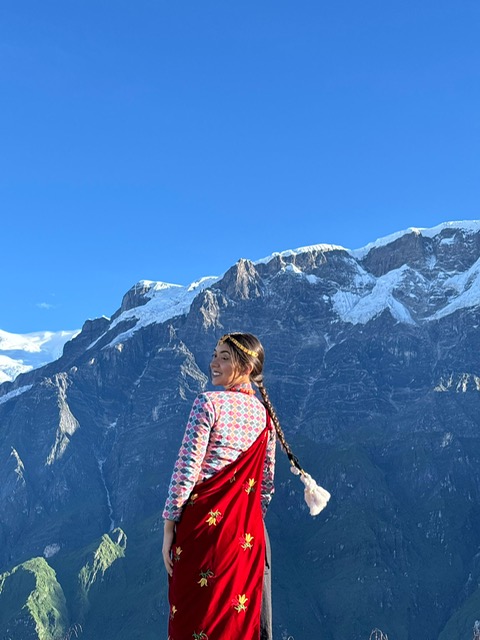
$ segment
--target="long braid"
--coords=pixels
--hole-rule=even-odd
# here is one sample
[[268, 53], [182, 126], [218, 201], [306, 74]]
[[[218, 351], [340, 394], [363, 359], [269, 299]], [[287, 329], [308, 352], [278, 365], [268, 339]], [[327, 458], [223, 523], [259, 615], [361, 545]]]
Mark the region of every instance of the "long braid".
[[237, 332], [226, 334], [219, 339], [219, 345], [228, 342], [233, 362], [239, 372], [248, 370], [250, 381], [257, 386], [262, 397], [264, 405], [274, 425], [279, 440], [291, 464], [291, 470], [295, 475], [299, 475], [302, 482], [305, 486], [304, 496], [312, 516], [317, 515], [326, 505], [331, 496], [327, 491], [319, 486], [311, 476], [303, 470], [298, 459], [293, 453], [287, 442], [276, 413], [263, 382], [264, 349], [258, 338], [252, 334]]
[[275, 427], [276, 432], [281, 444], [291, 463], [293, 465], [304, 475], [304, 471], [300, 464], [298, 458], [293, 453], [289, 445], [286, 440], [283, 430], [281, 427], [278, 417], [263, 382], [256, 383], [262, 397], [264, 404]]
[[310, 515], [314, 516], [319, 514], [326, 506], [330, 498], [330, 493], [318, 485], [314, 479], [307, 473], [302, 468], [297, 458], [291, 450], [286, 440], [274, 408], [270, 400], [261, 375], [250, 378], [258, 388], [263, 399], [264, 404], [272, 421], [273, 421], [278, 437], [292, 465], [290, 470], [296, 475], [299, 475], [300, 479], [305, 486], [304, 497], [307, 504], [310, 510]]

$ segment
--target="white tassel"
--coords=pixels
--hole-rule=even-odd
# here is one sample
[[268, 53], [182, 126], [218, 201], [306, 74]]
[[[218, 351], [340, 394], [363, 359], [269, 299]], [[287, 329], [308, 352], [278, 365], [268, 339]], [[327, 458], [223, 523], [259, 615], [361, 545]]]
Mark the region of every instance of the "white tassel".
[[301, 480], [305, 486], [304, 495], [305, 500], [310, 510], [310, 516], [317, 516], [326, 506], [331, 496], [329, 492], [323, 488], [319, 486], [316, 482], [308, 473], [304, 472], [303, 473], [296, 467], [292, 465], [290, 468], [291, 472], [295, 475], [299, 475]]

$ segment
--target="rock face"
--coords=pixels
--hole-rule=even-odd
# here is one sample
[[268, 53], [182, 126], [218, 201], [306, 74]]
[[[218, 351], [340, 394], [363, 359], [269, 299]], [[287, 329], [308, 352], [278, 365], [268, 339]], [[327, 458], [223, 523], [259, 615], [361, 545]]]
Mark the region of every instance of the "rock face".
[[[480, 613], [480, 335], [480, 223], [450, 223], [431, 230], [408, 230], [358, 251], [320, 245], [278, 254], [257, 263], [241, 260], [220, 279], [210, 279], [183, 290], [143, 283], [129, 291], [114, 318], [89, 321], [57, 361], [0, 385], [0, 566], [5, 586], [32, 557], [53, 568], [66, 600], [60, 623], [89, 639], [160, 638], [166, 627], [165, 575], [161, 565], [161, 512], [172, 467], [192, 401], [208, 384], [208, 361], [217, 338], [227, 331], [244, 330], [258, 334], [266, 348], [266, 383], [290, 443], [306, 469], [333, 494], [328, 508], [313, 520], [308, 514], [300, 482], [289, 473], [284, 455], [277, 451], [276, 493], [267, 518], [274, 554], [274, 613], [276, 637], [300, 640], [365, 640], [376, 626], [396, 640], [469, 640]], [[95, 548], [108, 558], [113, 543], [113, 560], [102, 575]], [[86, 596], [81, 600], [74, 578], [83, 565]], [[11, 624], [7, 629], [14, 640], [25, 638]], [[0, 574], [0, 612], [6, 597]], [[18, 591], [17, 600], [29, 596], [27, 586]], [[90, 585], [89, 576], [102, 576]]]

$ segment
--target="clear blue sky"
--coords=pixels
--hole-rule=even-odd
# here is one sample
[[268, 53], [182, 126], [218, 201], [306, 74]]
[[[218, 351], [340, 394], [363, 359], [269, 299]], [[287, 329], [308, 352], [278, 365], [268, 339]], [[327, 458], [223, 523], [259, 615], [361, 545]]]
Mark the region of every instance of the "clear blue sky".
[[276, 251], [323, 242], [358, 248], [379, 237], [410, 226], [430, 227], [448, 220], [480, 218], [480, 2], [476, 0], [236, 0], [109, 0], [3, 0], [0, 6], [0, 223], [1, 269], [0, 329], [15, 332], [80, 328], [85, 319], [115, 312], [123, 295], [137, 280], [148, 279], [187, 284], [201, 276], [221, 274], [241, 257], [257, 259]]

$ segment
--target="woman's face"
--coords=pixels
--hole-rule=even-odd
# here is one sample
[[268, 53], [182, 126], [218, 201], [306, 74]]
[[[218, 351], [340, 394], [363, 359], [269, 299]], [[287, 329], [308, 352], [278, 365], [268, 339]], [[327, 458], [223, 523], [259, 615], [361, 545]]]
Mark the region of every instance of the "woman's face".
[[232, 353], [228, 345], [224, 343], [218, 343], [214, 351], [210, 365], [212, 382], [216, 386], [222, 386], [228, 389], [236, 384], [241, 384], [250, 382], [248, 373], [241, 372], [235, 365], [232, 357]]

